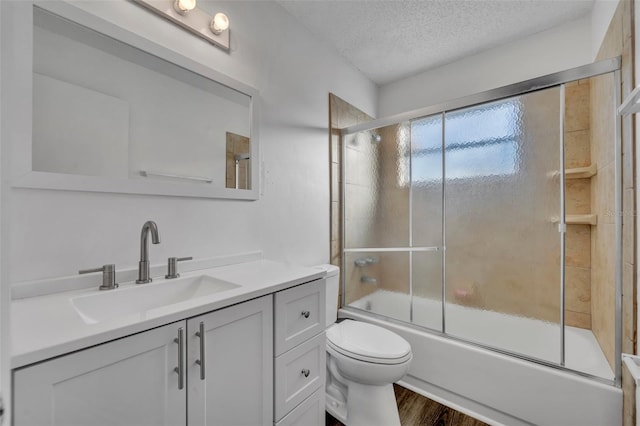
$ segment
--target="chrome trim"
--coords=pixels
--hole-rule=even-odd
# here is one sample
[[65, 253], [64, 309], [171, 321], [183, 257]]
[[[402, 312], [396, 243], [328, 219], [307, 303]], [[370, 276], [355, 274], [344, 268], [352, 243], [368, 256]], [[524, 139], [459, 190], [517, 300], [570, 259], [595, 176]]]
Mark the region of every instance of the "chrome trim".
[[343, 249], [343, 252], [347, 253], [352, 252], [356, 253], [363, 252], [421, 252], [438, 251], [441, 249], [438, 247], [391, 247], [387, 248], [359, 248]]
[[[409, 239], [408, 243], [409, 247], [413, 248], [413, 197], [414, 193], [413, 172], [413, 127], [411, 123], [409, 123], [409, 142], [408, 146], [409, 152], [409, 159], [408, 163], [409, 173], [409, 219]], [[413, 251], [409, 251], [409, 256], [409, 307], [409, 317], [411, 322], [413, 322], [414, 315], [413, 310]]]
[[441, 268], [442, 275], [441, 290], [441, 332], [445, 333], [446, 317], [446, 243], [446, 198], [445, 194], [446, 188], [446, 160], [445, 156], [446, 144], [446, 112], [441, 112], [442, 128], [442, 173], [441, 196], [441, 239], [442, 251]]
[[347, 252], [345, 248], [346, 242], [346, 160], [346, 138], [341, 129], [340, 142], [341, 140], [340, 154], [341, 152], [340, 165], [340, 196], [341, 206], [340, 204], [341, 224], [340, 248], [342, 252], [341, 256], [340, 281], [340, 287], [341, 291], [340, 298], [340, 307], [345, 306], [346, 302], [346, 259], [346, 254]]
[[566, 271], [565, 267], [566, 255], [566, 224], [565, 181], [565, 164], [564, 137], [565, 97], [565, 86], [563, 83], [560, 87], [560, 141], [559, 145], [560, 153], [559, 163], [560, 187], [560, 221], [558, 229], [560, 233], [560, 365], [564, 366], [566, 353], [565, 342], [565, 285]]
[[[613, 117], [615, 124], [615, 165], [615, 170], [614, 174], [615, 184], [615, 217], [614, 221], [615, 227], [616, 260], [615, 283], [616, 288], [615, 303], [615, 347], [616, 353], [614, 358], [615, 364], [615, 369], [616, 385], [621, 386], [622, 362], [621, 356], [622, 350], [622, 277], [623, 261], [622, 216], [623, 212], [622, 199], [622, 119], [617, 115], [617, 111], [613, 111]], [[615, 98], [615, 105], [619, 105], [621, 101], [621, 74], [619, 69], [614, 72]]]
[[543, 89], [569, 82], [599, 75], [614, 71], [619, 70], [622, 58], [616, 57], [539, 77], [494, 89], [452, 100], [431, 106], [382, 118], [376, 120], [342, 129], [343, 135], [350, 134], [382, 127], [417, 118], [471, 106]]
[[351, 306], [343, 307], [339, 310], [339, 318], [349, 318], [374, 321], [407, 328], [414, 332], [429, 334], [449, 340], [485, 350], [492, 353], [497, 353], [515, 358], [535, 364], [541, 365], [593, 380], [608, 385], [618, 385], [615, 381], [596, 376], [577, 370], [541, 359], [531, 357], [521, 354], [515, 352], [511, 352], [476, 342], [463, 339], [459, 337], [422, 326], [405, 322]]

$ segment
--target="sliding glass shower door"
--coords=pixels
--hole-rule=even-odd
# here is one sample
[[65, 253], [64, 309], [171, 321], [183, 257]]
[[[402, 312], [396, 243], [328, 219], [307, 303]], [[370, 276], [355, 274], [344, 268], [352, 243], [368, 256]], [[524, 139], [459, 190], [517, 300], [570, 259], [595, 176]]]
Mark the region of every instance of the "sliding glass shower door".
[[443, 113], [411, 121], [411, 142], [408, 180], [411, 185], [412, 244], [417, 247], [423, 247], [425, 251], [413, 250], [411, 259], [412, 293], [411, 312], [412, 322], [421, 326], [440, 331], [443, 329], [443, 307], [442, 303], [443, 289], [443, 145]]
[[[441, 331], [442, 325], [442, 114], [414, 122], [403, 122], [350, 135], [343, 140], [344, 186], [344, 254], [345, 304], [398, 320], [415, 323]], [[429, 304], [429, 310], [413, 304], [414, 295], [420, 295], [425, 303]], [[421, 167], [421, 175], [416, 175], [415, 170]]]
[[468, 341], [556, 363], [561, 362], [561, 288], [561, 234], [559, 230], [561, 215], [562, 132], [561, 123], [561, 89], [557, 87], [489, 103], [445, 113], [445, 207], [446, 261], [445, 332]]
[[561, 268], [564, 214], [562, 206], [562, 88], [558, 86], [496, 101], [436, 114], [352, 134], [344, 138], [344, 252], [345, 304], [393, 319], [408, 322], [485, 346], [554, 363], [562, 363], [562, 277]]
[[613, 59], [411, 112], [343, 130], [343, 306], [363, 310], [387, 319], [408, 323], [468, 343], [543, 364], [561, 367], [595, 377], [616, 380], [620, 378], [622, 239], [620, 217], [611, 213], [622, 211], [619, 146], [620, 129], [614, 112], [619, 88], [619, 62]]

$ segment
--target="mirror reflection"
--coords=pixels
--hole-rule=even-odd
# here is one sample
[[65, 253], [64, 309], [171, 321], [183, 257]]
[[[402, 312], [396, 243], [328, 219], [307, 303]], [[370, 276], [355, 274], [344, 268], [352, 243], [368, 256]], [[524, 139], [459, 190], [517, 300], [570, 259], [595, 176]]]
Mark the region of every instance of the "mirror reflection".
[[250, 189], [251, 165], [251, 97], [247, 95], [155, 56], [40, 9], [34, 8], [33, 126], [32, 167], [34, 171], [77, 175], [192, 183], [223, 188]]

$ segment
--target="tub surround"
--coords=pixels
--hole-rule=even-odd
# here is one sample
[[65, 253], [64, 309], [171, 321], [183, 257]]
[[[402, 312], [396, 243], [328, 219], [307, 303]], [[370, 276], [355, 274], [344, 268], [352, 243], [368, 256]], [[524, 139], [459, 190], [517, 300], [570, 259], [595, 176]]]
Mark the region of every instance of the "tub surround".
[[[96, 286], [43, 295], [43, 288], [47, 287], [46, 282], [23, 284], [18, 292], [21, 297], [12, 301], [12, 354], [11, 365], [13, 369], [140, 332], [189, 317], [199, 315], [292, 287], [303, 283], [322, 278], [326, 273], [317, 269], [291, 265], [255, 258], [259, 254], [241, 255], [235, 258], [238, 263], [215, 267], [215, 262], [232, 263], [233, 257], [195, 262], [190, 269], [187, 261], [181, 271], [181, 278], [204, 275], [235, 284], [239, 287], [141, 313], [128, 315], [94, 324], [87, 324], [74, 309], [69, 299], [76, 296], [96, 294], [100, 292]], [[112, 291], [120, 291], [137, 285], [132, 282], [121, 282], [119, 273], [120, 288]], [[163, 278], [156, 278], [153, 283], [141, 285], [150, 286], [168, 281]], [[162, 276], [156, 273], [159, 267], [152, 268], [152, 277]], [[193, 266], [209, 264], [202, 269], [194, 270]], [[35, 296], [27, 297], [28, 292], [25, 288], [32, 290]], [[78, 277], [78, 281], [86, 281], [85, 277]], [[126, 272], [122, 275], [129, 278], [130, 272]], [[58, 282], [73, 281], [69, 278]], [[48, 283], [55, 284], [56, 280]]]
[[571, 171], [598, 165], [591, 163], [590, 148], [590, 79], [584, 79], [567, 84], [565, 88], [565, 124], [564, 128], [565, 170], [565, 190], [567, 230], [566, 234], [565, 285], [566, 292], [565, 305], [565, 320], [567, 325], [591, 330], [591, 224], [571, 223], [571, 219], [591, 215], [590, 173], [580, 174], [572, 176]]

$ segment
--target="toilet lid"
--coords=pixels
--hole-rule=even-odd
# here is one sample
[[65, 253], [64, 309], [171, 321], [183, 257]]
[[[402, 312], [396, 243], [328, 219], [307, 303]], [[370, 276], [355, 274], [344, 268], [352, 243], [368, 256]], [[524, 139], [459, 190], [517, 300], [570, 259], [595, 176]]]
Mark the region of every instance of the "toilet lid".
[[334, 349], [348, 356], [370, 362], [393, 363], [405, 361], [410, 356], [411, 348], [408, 342], [400, 336], [384, 328], [371, 324], [359, 321], [345, 320], [330, 327], [326, 332], [327, 342]]

